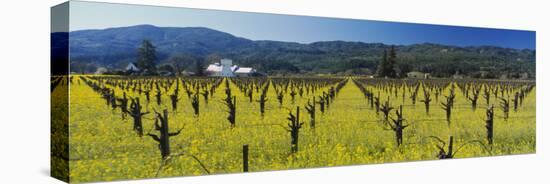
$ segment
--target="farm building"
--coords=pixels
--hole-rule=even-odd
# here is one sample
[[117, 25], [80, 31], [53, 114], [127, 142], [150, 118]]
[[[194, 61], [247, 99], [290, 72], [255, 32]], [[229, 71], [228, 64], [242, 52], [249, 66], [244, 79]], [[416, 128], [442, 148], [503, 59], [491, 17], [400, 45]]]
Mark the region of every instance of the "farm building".
[[455, 79], [464, 79], [465, 77], [465, 76], [461, 74], [460, 74], [457, 70], [453, 76], [452, 74], [452, 78]]
[[519, 74], [519, 79], [523, 79], [524, 80], [529, 78], [529, 74], [526, 72]]
[[129, 73], [139, 72], [140, 71], [139, 68], [138, 68], [136, 63], [132, 62], [131, 61], [125, 69], [126, 72]]
[[221, 59], [220, 63], [217, 63], [211, 64], [207, 67], [206, 72], [211, 76], [232, 77], [244, 77], [253, 75], [256, 71], [255, 69], [248, 67], [242, 67], [235, 65], [232, 64], [232, 60], [228, 59]]
[[408, 78], [419, 78], [426, 79], [430, 78], [430, 74], [428, 73], [426, 73], [414, 71], [412, 72], [408, 72], [407, 75]]
[[103, 67], [98, 67], [95, 73], [93, 74], [100, 75], [105, 74], [109, 72], [109, 70], [107, 68]]

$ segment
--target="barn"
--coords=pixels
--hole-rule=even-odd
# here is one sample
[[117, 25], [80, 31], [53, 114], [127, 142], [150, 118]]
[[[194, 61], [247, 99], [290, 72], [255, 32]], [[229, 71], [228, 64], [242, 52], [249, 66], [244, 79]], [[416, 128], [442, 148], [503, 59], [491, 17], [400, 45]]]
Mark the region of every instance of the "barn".
[[232, 60], [228, 59], [221, 59], [219, 63], [210, 64], [206, 69], [206, 73], [211, 76], [230, 77], [245, 77], [252, 76], [257, 71], [253, 68], [249, 67], [242, 67], [235, 65], [232, 64]]
[[129, 73], [139, 72], [140, 71], [139, 68], [138, 68], [136, 63], [132, 62], [131, 61], [125, 69], [126, 72]]

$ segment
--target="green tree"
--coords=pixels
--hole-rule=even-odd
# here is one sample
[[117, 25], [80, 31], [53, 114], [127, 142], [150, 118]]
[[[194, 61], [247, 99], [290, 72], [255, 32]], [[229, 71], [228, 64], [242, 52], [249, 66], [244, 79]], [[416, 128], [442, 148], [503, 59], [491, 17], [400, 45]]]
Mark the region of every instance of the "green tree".
[[388, 61], [387, 56], [387, 52], [388, 51], [384, 50], [382, 59], [379, 63], [376, 71], [376, 75], [380, 77], [384, 77], [388, 76], [388, 72], [387, 69], [389, 64]]
[[205, 61], [206, 62], [210, 64], [213, 63], [219, 63], [222, 58], [219, 54], [215, 53], [211, 54], [210, 54], [206, 56]]
[[204, 70], [205, 70], [204, 63], [203, 59], [196, 59], [195, 62], [195, 74], [198, 76], [203, 76], [205, 75]]
[[143, 40], [142, 44], [140, 48], [138, 48], [138, 53], [137, 64], [140, 69], [146, 69], [150, 71], [151, 72], [155, 72], [156, 68], [155, 63], [157, 59], [156, 54], [156, 49], [149, 40]]
[[382, 59], [379, 63], [377, 68], [376, 73], [379, 77], [388, 77], [393, 78], [397, 77], [397, 72], [399, 69], [396, 60], [396, 53], [394, 47], [393, 45], [390, 50], [389, 57], [387, 52], [385, 49], [384, 51]]
[[194, 56], [187, 54], [180, 53], [173, 55], [168, 59], [168, 63], [170, 63], [173, 67], [175, 71], [174, 72], [178, 74], [184, 70], [191, 70], [190, 66], [194, 65], [196, 62], [197, 58], [194, 57]]
[[389, 77], [393, 78], [398, 77], [398, 71], [400, 70], [397, 64], [397, 59], [395, 49], [393, 45], [392, 44], [390, 51], [388, 59], [388, 63], [389, 65], [387, 70], [388, 74], [388, 78]]
[[161, 64], [163, 65], [159, 65], [158, 68], [159, 71], [173, 72], [177, 74], [177, 70], [175, 70], [175, 66], [174, 68], [172, 64]]

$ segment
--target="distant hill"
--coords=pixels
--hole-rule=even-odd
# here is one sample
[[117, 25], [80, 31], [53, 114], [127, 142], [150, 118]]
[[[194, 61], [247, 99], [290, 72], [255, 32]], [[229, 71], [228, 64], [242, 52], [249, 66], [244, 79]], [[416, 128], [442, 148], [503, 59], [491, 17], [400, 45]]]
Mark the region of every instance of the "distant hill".
[[[306, 44], [275, 41], [255, 41], [244, 38], [237, 37], [227, 33], [207, 28], [197, 27], [158, 27], [150, 25], [139, 25], [127, 27], [113, 28], [99, 30], [90, 30], [74, 31], [70, 33], [71, 63], [79, 62], [114, 68], [119, 68], [129, 62], [135, 61], [138, 47], [144, 39], [150, 40], [157, 49], [160, 64], [172, 55], [185, 54], [200, 58], [204, 58], [210, 54], [215, 54], [233, 59], [235, 63], [255, 67], [262, 71], [269, 73], [273, 71], [311, 73], [340, 73], [344, 72], [358, 74], [375, 70], [376, 66], [382, 55], [384, 49], [390, 49], [390, 45], [379, 43], [372, 43], [337, 41], [325, 41]], [[481, 67], [494, 69], [498, 72], [527, 72], [534, 77], [535, 71], [535, 51], [526, 49], [522, 50], [489, 46], [469, 47], [462, 47], [425, 43], [424, 44], [402, 45], [395, 46], [400, 66], [404, 72], [409, 71], [416, 71], [429, 72], [437, 76], [448, 76], [453, 74], [457, 71], [468, 74], [479, 71]]]

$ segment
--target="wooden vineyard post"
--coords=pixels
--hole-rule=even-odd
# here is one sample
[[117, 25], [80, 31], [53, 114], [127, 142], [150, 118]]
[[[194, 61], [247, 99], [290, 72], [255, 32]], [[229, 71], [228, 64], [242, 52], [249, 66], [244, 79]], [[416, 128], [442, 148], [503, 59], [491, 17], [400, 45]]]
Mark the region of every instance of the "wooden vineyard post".
[[376, 109], [376, 113], [378, 114], [380, 110], [380, 92], [378, 92], [378, 96], [376, 97], [374, 97], [374, 102]]
[[494, 112], [494, 108], [492, 104], [491, 106], [487, 108], [486, 115], [487, 116], [486, 123], [487, 134], [487, 138], [489, 145], [492, 145], [493, 143], [493, 134]]
[[236, 119], [236, 96], [233, 96], [233, 101], [232, 116], [232, 127], [235, 127]]
[[439, 151], [438, 158], [441, 159], [452, 159], [454, 155], [453, 154], [453, 136], [450, 136], [449, 139], [449, 144], [446, 152], [444, 147], [445, 145], [445, 144], [441, 139], [437, 138], [439, 140], [444, 144], [442, 146], [438, 146]]
[[243, 164], [243, 172], [247, 172], [249, 171], [248, 158], [249, 149], [248, 144], [244, 144], [246, 145], [243, 145], [243, 151], [242, 149], [243, 156], [242, 154]]
[[448, 151], [447, 158], [453, 158], [454, 154], [453, 156], [453, 136], [450, 136], [449, 141]]

